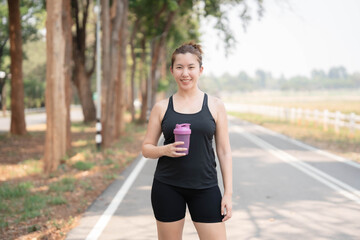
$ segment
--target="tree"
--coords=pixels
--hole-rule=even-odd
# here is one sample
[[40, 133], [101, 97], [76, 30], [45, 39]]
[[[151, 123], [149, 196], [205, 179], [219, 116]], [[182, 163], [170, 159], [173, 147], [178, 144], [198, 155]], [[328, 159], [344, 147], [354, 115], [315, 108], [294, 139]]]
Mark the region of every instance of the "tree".
[[[21, 0], [19, 4], [20, 16], [21, 19], [20, 24], [21, 24], [20, 31], [22, 40], [22, 44], [24, 44], [28, 41], [32, 41], [38, 39], [38, 30], [39, 24], [42, 20], [44, 15], [43, 4], [43, 0]], [[10, 19], [5, 17], [8, 13], [14, 15], [15, 12], [11, 11], [9, 12], [8, 4], [6, 0], [0, 0], [0, 14], [1, 18], [0, 25], [0, 67], [1, 71], [5, 72], [6, 77], [0, 80], [1, 81], [0, 88], [0, 97], [2, 100], [3, 110], [7, 109], [5, 103], [6, 98], [4, 89], [6, 88], [6, 83], [12, 81], [6, 81], [10, 79], [10, 67], [7, 58], [10, 58], [9, 41], [9, 33], [10, 35], [9, 26]], [[21, 116], [16, 116], [17, 112], [13, 112], [16, 119], [21, 119]], [[8, 1], [12, 4], [16, 4], [16, 2]], [[18, 56], [20, 58], [20, 52]], [[16, 48], [21, 52], [20, 49]]]
[[346, 69], [344, 67], [340, 66], [341, 67], [334, 67], [330, 68], [328, 75], [329, 78], [332, 79], [346, 79], [348, 75]]
[[26, 134], [26, 127], [24, 111], [24, 91], [22, 75], [22, 44], [21, 29], [20, 18], [21, 20], [20, 11], [20, 0], [8, 0], [9, 18], [9, 26], [10, 44], [11, 66], [11, 113], [11, 123], [10, 130], [11, 134], [22, 135]]
[[101, 16], [102, 18], [102, 75], [102, 108], [101, 116], [102, 124], [102, 135], [103, 139], [102, 143], [105, 148], [110, 146], [121, 133], [124, 127], [124, 117], [123, 117], [125, 108], [124, 97], [125, 65], [127, 61], [120, 60], [124, 58], [126, 49], [126, 24], [128, 1], [126, 0], [112, 0], [111, 11], [110, 10], [110, 0], [102, 0], [101, 4], [102, 8]]
[[[158, 65], [162, 51], [165, 51], [166, 43], [165, 41], [172, 25], [176, 14], [180, 7], [184, 2], [184, 0], [179, 0], [175, 1], [170, 1], [169, 4], [165, 2], [155, 17], [155, 25], [160, 31], [159, 35], [155, 36], [152, 41], [152, 49], [151, 70], [150, 77], [152, 86], [151, 91], [152, 89], [151, 96], [151, 106], [154, 106], [156, 94], [158, 86], [158, 82], [159, 78], [156, 76], [156, 72], [158, 69]], [[159, 27], [160, 18], [163, 12], [167, 13], [163, 19], [161, 20], [165, 21], [160, 25], [163, 25]]]
[[47, 35], [46, 34], [47, 46], [46, 99], [47, 128], [46, 133], [44, 160], [44, 172], [49, 173], [57, 169], [60, 161], [66, 154], [66, 150], [70, 148], [70, 90], [71, 68], [71, 35], [71, 15], [70, 0], [48, 0], [46, 8], [47, 10], [47, 23], [46, 25]]
[[[130, 9], [135, 12], [137, 16], [141, 16], [141, 22], [140, 26], [147, 26], [148, 31], [145, 31], [145, 38], [151, 49], [151, 56], [149, 80], [151, 80], [146, 84], [151, 84], [150, 92], [148, 90], [147, 95], [151, 95], [150, 99], [151, 103], [146, 105], [152, 107], [155, 102], [155, 98], [159, 83], [159, 78], [162, 74], [158, 74], [160, 65], [164, 66], [161, 60], [161, 53], [166, 51], [168, 46], [168, 41], [169, 32], [174, 26], [174, 19], [178, 18], [177, 23], [183, 20], [181, 17], [191, 14], [198, 16], [214, 16], [217, 20], [215, 27], [221, 32], [220, 36], [224, 41], [227, 48], [230, 48], [234, 42], [235, 42], [231, 31], [228, 27], [228, 21], [225, 10], [220, 5], [224, 3], [237, 4], [244, 4], [244, 9], [240, 16], [245, 27], [251, 18], [246, 5], [247, 1], [241, 0], [232, 0], [228, 1], [214, 0], [197, 0], [193, 1], [179, 0], [154, 1], [139, 0], [137, 1], [131, 1]], [[259, 6], [259, 15], [261, 16], [263, 10], [262, 7], [262, 0], [255, 0]], [[187, 27], [186, 26], [183, 31], [192, 30]], [[144, 108], [144, 99], [143, 97], [142, 101]], [[144, 115], [144, 111], [142, 111], [142, 116]]]
[[95, 107], [92, 96], [91, 85], [91, 80], [90, 78], [94, 71], [95, 67], [95, 56], [96, 48], [93, 52], [92, 64], [90, 68], [86, 69], [87, 63], [86, 65], [87, 59], [86, 55], [87, 49], [86, 43], [87, 37], [87, 27], [88, 23], [89, 13], [90, 0], [71, 0], [72, 6], [72, 16], [75, 23], [75, 30], [73, 36], [73, 56], [74, 64], [73, 77], [72, 79], [77, 89], [79, 98], [81, 103], [84, 117], [84, 122], [90, 122], [95, 121], [96, 116], [96, 112]]

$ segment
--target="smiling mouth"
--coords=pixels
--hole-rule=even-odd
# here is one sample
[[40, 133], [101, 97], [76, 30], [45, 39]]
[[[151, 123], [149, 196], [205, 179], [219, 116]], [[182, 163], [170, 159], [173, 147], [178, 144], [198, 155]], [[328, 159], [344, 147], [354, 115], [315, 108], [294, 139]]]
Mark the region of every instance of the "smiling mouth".
[[190, 79], [182, 79], [179, 81], [183, 82], [187, 83], [185, 82], [190, 82], [192, 80]]

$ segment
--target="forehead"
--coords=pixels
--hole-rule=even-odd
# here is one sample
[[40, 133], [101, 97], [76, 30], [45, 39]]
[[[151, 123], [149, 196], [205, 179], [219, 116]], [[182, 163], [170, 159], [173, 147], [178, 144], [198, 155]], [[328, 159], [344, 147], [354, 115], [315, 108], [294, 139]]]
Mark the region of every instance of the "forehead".
[[197, 56], [191, 53], [182, 53], [175, 55], [175, 59], [174, 64], [179, 64], [183, 65], [196, 64], [198, 61]]

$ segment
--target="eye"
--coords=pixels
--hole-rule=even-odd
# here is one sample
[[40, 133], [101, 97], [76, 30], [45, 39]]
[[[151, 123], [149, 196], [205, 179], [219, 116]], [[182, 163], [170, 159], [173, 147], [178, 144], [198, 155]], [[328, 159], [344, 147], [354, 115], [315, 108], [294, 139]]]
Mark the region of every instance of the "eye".
[[176, 69], [181, 69], [183, 67], [176, 67]]

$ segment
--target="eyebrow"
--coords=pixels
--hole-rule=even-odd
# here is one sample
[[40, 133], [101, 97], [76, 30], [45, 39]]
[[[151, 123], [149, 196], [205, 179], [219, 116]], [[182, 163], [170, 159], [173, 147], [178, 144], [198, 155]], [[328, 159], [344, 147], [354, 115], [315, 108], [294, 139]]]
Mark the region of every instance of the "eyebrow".
[[[176, 66], [184, 66], [181, 64], [176, 64]], [[196, 64], [192, 63], [190, 64], [188, 65], [190, 66], [194, 65]]]

